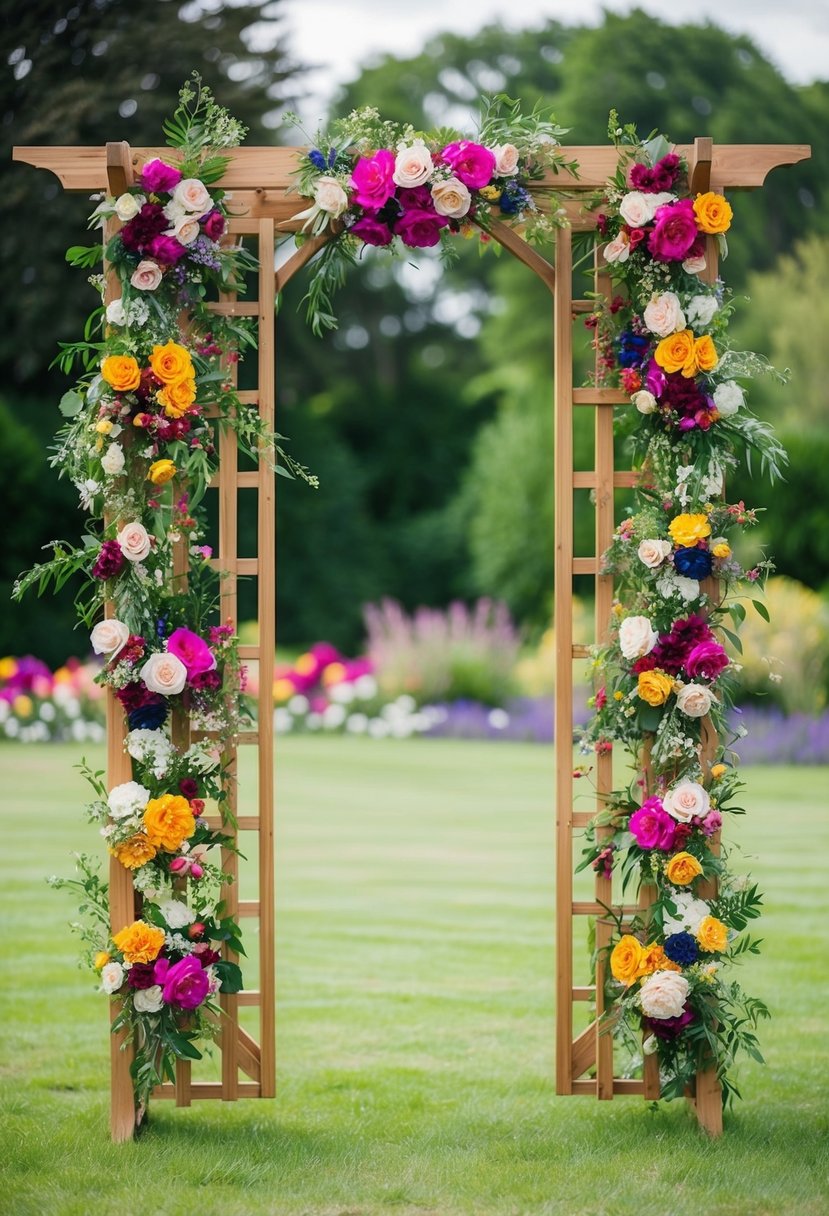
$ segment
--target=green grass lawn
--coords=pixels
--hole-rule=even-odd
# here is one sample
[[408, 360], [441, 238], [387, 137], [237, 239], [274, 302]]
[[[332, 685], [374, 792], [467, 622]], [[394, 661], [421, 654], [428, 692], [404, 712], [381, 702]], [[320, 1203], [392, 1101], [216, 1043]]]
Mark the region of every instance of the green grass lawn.
[[737, 826], [767, 893], [764, 954], [745, 965], [744, 985], [769, 1003], [775, 1018], [762, 1032], [767, 1066], [745, 1063], [738, 1076], [745, 1100], [727, 1117], [725, 1139], [709, 1143], [679, 1103], [650, 1111], [642, 1100], [554, 1096], [554, 913], [551, 751], [530, 745], [302, 738], [280, 740], [278, 772], [278, 1097], [275, 1101], [201, 1102], [184, 1111], [156, 1102], [147, 1133], [136, 1143], [113, 1147], [108, 1138], [108, 1055], [106, 1007], [89, 974], [76, 970], [70, 899], [45, 887], [44, 875], [69, 872], [72, 849], [100, 850], [100, 842], [79, 813], [84, 791], [70, 747], [2, 746], [3, 908], [2, 1033], [3, 1049], [0, 1212], [43, 1216], [250, 1216], [261, 1214], [555, 1213], [564, 1216], [822, 1216], [829, 1211], [827, 1168], [826, 866], [829, 855], [829, 770], [748, 769], [750, 815]]

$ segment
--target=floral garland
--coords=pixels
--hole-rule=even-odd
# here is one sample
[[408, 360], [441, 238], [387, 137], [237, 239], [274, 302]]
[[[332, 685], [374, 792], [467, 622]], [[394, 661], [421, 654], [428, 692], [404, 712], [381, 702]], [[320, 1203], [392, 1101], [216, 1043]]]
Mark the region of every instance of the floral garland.
[[[740, 534], [756, 522], [755, 512], [724, 497], [724, 474], [736, 465], [741, 447], [775, 477], [786, 457], [769, 428], [748, 411], [737, 377], [770, 369], [763, 358], [730, 348], [727, 329], [732, 303], [722, 280], [704, 281], [707, 241], [714, 238], [724, 256], [733, 211], [723, 196], [710, 191], [692, 197], [685, 186], [687, 167], [662, 136], [643, 142], [611, 114], [611, 135], [620, 151], [619, 170], [606, 189], [598, 222], [606, 260], [623, 293], [599, 302], [588, 324], [594, 328], [602, 382], [624, 388], [636, 408], [624, 420], [640, 470], [634, 506], [618, 528], [602, 563], [618, 587], [609, 642], [593, 651], [597, 681], [591, 720], [582, 735], [583, 751], [608, 752], [615, 740], [629, 749], [637, 776], [626, 790], [613, 792], [591, 826], [581, 868], [591, 867], [608, 878], [619, 865], [624, 889], [634, 877], [657, 890], [652, 909], [616, 930], [609, 954], [608, 1023], [641, 1063], [642, 1052], [658, 1054], [663, 1097], [678, 1097], [692, 1087], [698, 1068], [715, 1067], [727, 1100], [735, 1092], [729, 1071], [739, 1050], [761, 1061], [754, 1030], [768, 1010], [726, 976], [724, 966], [759, 948], [745, 926], [759, 915], [761, 896], [751, 879], [735, 875], [718, 838], [724, 815], [744, 813], [726, 719], [739, 669], [723, 642], [740, 651], [737, 630], [747, 611], [740, 599], [774, 567], [768, 560], [742, 565]], [[768, 620], [764, 603], [754, 599], [755, 609]]]
[[[202, 497], [217, 465], [215, 425], [233, 427], [244, 449], [265, 460], [277, 445], [255, 409], [241, 404], [227, 370], [256, 339], [245, 323], [209, 312], [209, 293], [242, 289], [242, 275], [256, 264], [244, 248], [227, 240], [227, 195], [215, 186], [228, 162], [224, 153], [246, 134], [197, 78], [181, 90], [179, 107], [165, 129], [173, 155], [144, 164], [138, 182], [117, 198], [101, 197], [90, 220], [93, 227], [111, 226], [105, 243], [67, 253], [74, 265], [94, 267], [105, 257], [121, 293], [91, 313], [82, 342], [63, 345], [58, 362], [67, 372], [80, 362], [82, 374], [60, 404], [66, 418], [51, 463], [73, 481], [90, 519], [80, 547], [55, 541], [53, 558], [20, 578], [15, 594], [61, 586], [75, 573], [84, 581], [75, 603], [103, 665], [97, 682], [111, 688], [127, 719], [126, 747], [134, 779], [108, 790], [101, 774], [81, 765], [95, 796], [87, 810], [114, 857], [131, 872], [140, 907], [138, 919], [111, 932], [106, 887], [92, 858], [80, 857], [78, 879], [51, 881], [76, 891], [86, 922], [80, 925], [85, 958], [100, 975], [100, 991], [113, 997], [119, 1008], [112, 1027], [135, 1045], [133, 1076], [137, 1104], [145, 1107], [154, 1086], [175, 1076], [175, 1060], [201, 1058], [195, 1041], [215, 1037], [220, 1013], [216, 995], [240, 991], [241, 971], [220, 952], [243, 953], [239, 925], [222, 911], [221, 886], [230, 879], [210, 850], [235, 848], [232, 836], [209, 825], [205, 804], [214, 803], [223, 826], [231, 823], [225, 753], [244, 721], [244, 682], [233, 622], [218, 623], [219, 575], [211, 566]], [[190, 568], [186, 576], [176, 573], [174, 553], [186, 547]], [[97, 273], [90, 279], [105, 301], [106, 279]], [[171, 721], [190, 724], [186, 731], [169, 730]]]
[[[533, 243], [543, 243], [566, 219], [555, 195], [548, 190], [549, 204], [542, 212], [527, 185], [543, 178], [546, 169], [576, 171], [576, 162], [566, 160], [558, 141], [567, 132], [537, 106], [530, 114], [522, 114], [520, 103], [501, 95], [483, 99], [477, 140], [468, 140], [456, 131], [419, 132], [412, 126], [382, 120], [376, 108], [359, 108], [312, 138], [303, 132], [313, 147], [302, 159], [296, 178], [296, 190], [313, 203], [292, 218], [304, 221], [297, 241], [332, 233], [338, 236], [313, 263], [306, 302], [308, 322], [316, 335], [337, 326], [331, 298], [365, 244], [395, 251], [398, 245], [413, 249], [439, 246], [447, 262], [457, 256], [453, 237], [472, 238], [478, 230], [482, 241], [489, 242], [492, 223], [497, 219], [521, 226], [524, 238]], [[285, 116], [301, 129], [294, 114]]]

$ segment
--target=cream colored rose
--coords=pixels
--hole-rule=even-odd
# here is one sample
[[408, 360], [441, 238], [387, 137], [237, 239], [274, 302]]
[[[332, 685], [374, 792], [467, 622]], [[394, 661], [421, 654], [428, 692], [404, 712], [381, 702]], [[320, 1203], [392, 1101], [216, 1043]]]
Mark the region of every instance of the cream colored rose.
[[124, 971], [122, 965], [117, 962], [113, 961], [106, 964], [102, 969], [100, 974], [102, 991], [108, 994], [111, 994], [119, 990], [123, 983], [124, 979]]
[[341, 184], [335, 178], [326, 175], [319, 178], [315, 184], [314, 197], [316, 205], [319, 209], [337, 217], [344, 213], [348, 206], [348, 197]]
[[[171, 225], [175, 225], [186, 213], [186, 209], [172, 199], [164, 206], [163, 211], [164, 214], [170, 222]], [[230, 195], [225, 195], [226, 199]]]
[[637, 551], [638, 558], [649, 568], [654, 569], [659, 567], [672, 550], [670, 541], [658, 539], [645, 539], [640, 544]]
[[725, 381], [718, 385], [714, 391], [713, 398], [716, 407], [722, 417], [732, 417], [744, 403], [744, 391], [735, 381]]
[[704, 817], [710, 808], [710, 802], [708, 793], [699, 783], [691, 781], [682, 781], [666, 793], [662, 800], [664, 808], [669, 814], [679, 822], [686, 823], [695, 817]]
[[658, 1019], [677, 1017], [683, 1013], [690, 989], [689, 981], [676, 971], [656, 971], [642, 982], [640, 993], [641, 1008], [645, 1016]]
[[665, 337], [686, 328], [686, 319], [682, 309], [680, 301], [676, 294], [672, 292], [665, 292], [653, 297], [644, 310], [643, 319], [646, 326], [651, 332], [661, 337]]
[[158, 264], [150, 259], [143, 259], [138, 265], [132, 275], [130, 281], [131, 285], [140, 291], [154, 291], [162, 281], [162, 272]]
[[653, 413], [657, 408], [657, 401], [655, 396], [647, 390], [640, 390], [633, 394], [631, 400], [637, 409], [641, 414], [646, 415]]
[[143, 561], [149, 554], [152, 548], [150, 535], [142, 524], [136, 521], [126, 524], [117, 535], [116, 539], [125, 557], [132, 562]]
[[186, 246], [191, 244], [197, 239], [200, 234], [201, 230], [198, 220], [194, 217], [185, 215], [177, 220], [174, 225], [170, 234], [174, 236], [182, 245]]
[[689, 274], [699, 274], [706, 269], [707, 262], [704, 255], [688, 257], [682, 264], [683, 270]]
[[144, 663], [140, 673], [145, 685], [149, 691], [168, 696], [176, 695], [183, 691], [187, 678], [187, 669], [177, 656], [163, 652], [154, 654]]
[[396, 184], [403, 188], [415, 188], [426, 183], [430, 179], [434, 167], [430, 152], [423, 142], [418, 140], [409, 146], [402, 144], [398, 145], [398, 151], [395, 161], [393, 179]]
[[649, 653], [658, 642], [658, 633], [653, 628], [649, 619], [644, 616], [629, 616], [622, 621], [619, 632], [619, 643], [623, 656], [628, 660], [635, 660]]
[[115, 618], [111, 618], [98, 622], [93, 628], [90, 635], [90, 641], [95, 654], [104, 654], [114, 657], [124, 646], [128, 639], [130, 631], [126, 624]]
[[205, 185], [199, 179], [189, 178], [179, 182], [173, 193], [172, 200], [180, 206], [184, 211], [199, 217], [207, 213], [213, 207], [213, 202]]
[[142, 195], [134, 195], [129, 193], [125, 193], [116, 199], [115, 204], [115, 212], [118, 218], [123, 222], [127, 222], [136, 216], [139, 212], [146, 200]]
[[126, 313], [123, 302], [123, 298], [119, 297], [108, 304], [106, 308], [106, 319], [107, 323], [117, 326], [124, 326], [127, 322]]
[[638, 228], [649, 222], [653, 215], [650, 203], [646, 195], [638, 191], [632, 191], [624, 196], [619, 207], [620, 214], [626, 223], [631, 227]]
[[695, 683], [687, 683], [677, 693], [677, 707], [689, 717], [700, 718], [710, 711], [714, 698], [713, 694], [707, 686]]
[[704, 329], [708, 326], [720, 307], [715, 295], [697, 295], [690, 300], [686, 309], [688, 321], [692, 326]]
[[471, 204], [471, 195], [465, 184], [455, 177], [451, 177], [447, 180], [435, 183], [432, 187], [432, 199], [437, 213], [452, 218], [461, 218], [466, 215]]
[[495, 146], [491, 150], [495, 158], [495, 176], [511, 176], [517, 173], [519, 156], [518, 148], [509, 143]]
[[159, 1013], [163, 1007], [162, 987], [158, 985], [153, 985], [145, 989], [133, 989], [133, 1005], [136, 1012], [141, 1013]]
[[123, 471], [125, 464], [124, 452], [120, 444], [116, 443], [111, 443], [107, 449], [101, 460], [101, 464], [104, 471], [107, 475], [114, 476], [118, 475]]
[[623, 263], [628, 260], [630, 253], [630, 249], [629, 242], [625, 234], [620, 233], [615, 239], [611, 241], [604, 247], [603, 254], [605, 261], [609, 263]]

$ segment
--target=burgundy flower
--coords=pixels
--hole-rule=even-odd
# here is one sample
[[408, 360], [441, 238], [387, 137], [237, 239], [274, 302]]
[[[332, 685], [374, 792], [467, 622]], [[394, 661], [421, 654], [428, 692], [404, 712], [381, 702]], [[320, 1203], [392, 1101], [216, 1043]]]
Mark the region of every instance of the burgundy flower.
[[120, 546], [116, 540], [108, 540], [103, 542], [91, 571], [93, 576], [104, 581], [118, 574], [124, 566], [125, 558]]
[[226, 218], [218, 208], [215, 208], [202, 217], [201, 222], [205, 234], [210, 240], [218, 241], [224, 234], [226, 227]]
[[217, 670], [209, 670], [209, 671], [197, 673], [189, 677], [190, 686], [195, 689], [210, 690], [218, 690], [221, 686], [222, 682], [222, 678]]
[[152, 239], [162, 233], [169, 225], [169, 221], [160, 203], [145, 203], [138, 214], [124, 225], [119, 234], [125, 248], [133, 252], [140, 253], [145, 251]]
[[164, 698], [160, 694], [154, 693], [147, 689], [143, 682], [132, 682], [117, 690], [115, 694], [127, 714], [133, 712], [134, 710], [164, 703]]
[[179, 791], [183, 797], [189, 800], [197, 797], [198, 793], [198, 784], [196, 780], [192, 778], [182, 778], [179, 783]]
[[219, 961], [221, 957], [220, 953], [212, 949], [205, 945], [200, 944], [196, 946], [194, 955], [199, 961], [201, 965], [205, 969]]
[[366, 214], [351, 227], [349, 231], [361, 239], [365, 244], [380, 247], [389, 245], [393, 239], [393, 235], [389, 227], [371, 214]]
[[682, 1013], [676, 1017], [664, 1018], [643, 1018], [643, 1025], [645, 1029], [653, 1033], [659, 1038], [670, 1040], [677, 1038], [690, 1023], [696, 1020], [696, 1013], [687, 1003]]
[[661, 635], [656, 645], [647, 657], [653, 657], [656, 666], [670, 675], [678, 675], [692, 650], [700, 644], [710, 642], [713, 638], [710, 628], [704, 618], [695, 613], [674, 622], [669, 633]]
[[154, 985], [155, 981], [154, 976], [155, 963], [134, 963], [127, 973], [127, 978], [128, 986], [134, 989], [146, 989]]
[[438, 215], [434, 212], [421, 209], [412, 209], [404, 212], [395, 223], [395, 231], [402, 239], [405, 244], [412, 248], [429, 247], [437, 245], [440, 239], [440, 231], [448, 222], [447, 218]]
[[431, 192], [425, 184], [418, 187], [397, 189], [396, 197], [403, 210], [428, 210], [435, 211]]

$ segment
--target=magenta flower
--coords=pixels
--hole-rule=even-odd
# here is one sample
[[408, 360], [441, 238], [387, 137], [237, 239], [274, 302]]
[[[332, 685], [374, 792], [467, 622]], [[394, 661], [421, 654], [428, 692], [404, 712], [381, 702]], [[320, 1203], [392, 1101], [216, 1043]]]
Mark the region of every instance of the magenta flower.
[[426, 185], [412, 188], [402, 188], [397, 191], [396, 198], [404, 210], [430, 210], [434, 211], [434, 207], [431, 192]]
[[376, 210], [382, 207], [394, 192], [395, 186], [393, 178], [396, 157], [387, 149], [379, 149], [373, 157], [360, 157], [354, 167], [351, 178], [351, 184], [355, 190], [353, 202], [370, 210]]
[[720, 830], [723, 821], [721, 813], [715, 809], [711, 809], [702, 821], [701, 828], [704, 835], [710, 836]]
[[169, 225], [169, 221], [160, 204], [154, 203], [145, 203], [138, 214], [124, 225], [119, 234], [124, 247], [133, 252], [144, 252], [152, 239], [163, 232]]
[[182, 627], [175, 630], [170, 636], [167, 642], [167, 652], [179, 658], [187, 670], [188, 679], [210, 671], [215, 667], [216, 663], [215, 657], [206, 642], [191, 630]]
[[163, 986], [162, 996], [165, 1003], [178, 1006], [183, 1009], [194, 1009], [203, 1002], [208, 993], [210, 982], [209, 978], [199, 959], [192, 956], [187, 956], [171, 966], [168, 959], [157, 960], [154, 970], [154, 982]]
[[159, 159], [153, 159], [145, 164], [142, 170], [140, 180], [142, 188], [150, 193], [171, 192], [183, 178], [179, 169], [169, 165]]
[[716, 679], [729, 664], [729, 659], [723, 647], [715, 641], [707, 640], [695, 645], [686, 658], [684, 664], [685, 670], [689, 676], [696, 677], [701, 676], [710, 680]]
[[655, 214], [654, 226], [648, 240], [648, 247], [654, 259], [667, 262], [674, 261], [683, 261], [688, 255], [698, 236], [698, 230], [691, 199], [683, 199], [659, 207]]
[[185, 247], [174, 237], [162, 234], [153, 237], [146, 246], [146, 251], [162, 265], [172, 265], [179, 261], [186, 253]]
[[440, 239], [440, 231], [448, 222], [447, 217], [441, 216], [432, 211], [420, 209], [413, 209], [404, 211], [395, 223], [394, 230], [401, 238], [406, 245], [413, 248], [430, 247], [437, 245]]
[[93, 577], [103, 580], [111, 578], [118, 574], [124, 566], [124, 556], [120, 546], [116, 540], [106, 540], [102, 544], [95, 562], [91, 571]]
[[644, 387], [657, 398], [664, 392], [667, 384], [666, 374], [652, 357], [647, 364]]
[[393, 238], [393, 234], [387, 225], [372, 215], [366, 214], [353, 225], [349, 231], [360, 238], [366, 244], [378, 247], [388, 246]]
[[690, 1023], [696, 1020], [696, 1012], [686, 1003], [683, 1012], [678, 1016], [666, 1018], [643, 1018], [643, 1029], [651, 1032], [661, 1039], [668, 1040], [677, 1038]]
[[205, 235], [211, 240], [218, 241], [224, 233], [226, 228], [226, 218], [218, 208], [212, 210], [200, 221], [202, 225]]
[[495, 171], [495, 156], [488, 148], [476, 143], [464, 140], [448, 144], [442, 151], [442, 158], [453, 170], [458, 179], [470, 189], [481, 189], [490, 183]]
[[673, 848], [676, 831], [676, 822], [665, 810], [659, 798], [651, 797], [644, 802], [640, 808], [631, 815], [628, 827], [640, 848], [648, 850], [657, 849], [667, 852]]

